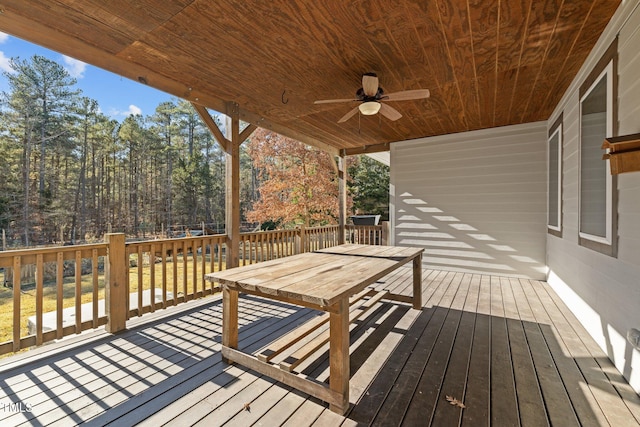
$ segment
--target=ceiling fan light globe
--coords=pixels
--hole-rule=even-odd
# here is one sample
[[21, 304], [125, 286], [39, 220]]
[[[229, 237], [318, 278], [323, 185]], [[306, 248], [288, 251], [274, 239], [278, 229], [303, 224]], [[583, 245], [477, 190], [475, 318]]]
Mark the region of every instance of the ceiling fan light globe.
[[373, 115], [378, 113], [381, 107], [381, 103], [374, 101], [368, 101], [370, 102], [365, 102], [359, 105], [359, 109], [362, 115]]

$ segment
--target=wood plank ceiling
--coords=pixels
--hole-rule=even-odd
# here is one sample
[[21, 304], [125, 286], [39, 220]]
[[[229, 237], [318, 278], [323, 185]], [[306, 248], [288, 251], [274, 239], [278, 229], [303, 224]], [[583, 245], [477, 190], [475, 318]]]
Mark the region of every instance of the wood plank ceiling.
[[[242, 119], [336, 152], [343, 149], [350, 153], [384, 148], [396, 141], [548, 119], [550, 114], [567, 88], [619, 4], [620, 0], [359, 0], [294, 1], [286, 0], [173, 0], [0, 0], [0, 30], [141, 82], [223, 113], [236, 110]], [[427, 87], [431, 92], [430, 99], [389, 103], [404, 115], [394, 122], [378, 115], [368, 117], [356, 115], [344, 124], [336, 123], [355, 103], [313, 105], [315, 99], [354, 97], [364, 72], [376, 72], [386, 93]]]

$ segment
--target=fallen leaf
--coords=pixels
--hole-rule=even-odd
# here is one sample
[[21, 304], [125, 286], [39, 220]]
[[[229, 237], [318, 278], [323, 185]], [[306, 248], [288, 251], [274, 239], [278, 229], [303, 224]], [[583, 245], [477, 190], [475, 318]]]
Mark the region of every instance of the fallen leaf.
[[456, 406], [461, 408], [465, 408], [466, 407], [463, 402], [451, 396], [447, 395], [446, 398], [446, 399], [452, 406]]
[[251, 412], [250, 411], [250, 403], [244, 403], [244, 410]]

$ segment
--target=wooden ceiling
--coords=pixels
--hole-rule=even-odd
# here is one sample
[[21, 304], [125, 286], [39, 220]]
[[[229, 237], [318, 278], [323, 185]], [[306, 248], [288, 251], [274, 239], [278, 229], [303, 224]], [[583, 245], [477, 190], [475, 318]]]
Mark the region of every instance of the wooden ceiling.
[[[621, 0], [326, 0], [322, 1], [190, 0], [0, 0], [0, 30], [144, 83], [174, 95], [224, 113], [239, 112], [241, 119], [335, 152], [344, 149], [349, 153], [384, 149], [396, 141], [548, 119], [551, 112], [567, 88], [619, 4]], [[431, 92], [430, 99], [389, 103], [404, 115], [394, 123], [379, 115], [366, 117], [357, 115], [341, 125], [336, 122], [357, 103], [313, 105], [317, 99], [354, 97], [364, 72], [376, 72], [386, 93], [427, 87]]]

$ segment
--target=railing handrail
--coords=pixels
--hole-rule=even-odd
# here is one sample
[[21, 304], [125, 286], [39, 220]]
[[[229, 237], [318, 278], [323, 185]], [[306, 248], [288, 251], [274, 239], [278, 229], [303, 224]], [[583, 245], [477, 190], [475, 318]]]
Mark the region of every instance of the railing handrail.
[[213, 235], [205, 234], [197, 236], [188, 236], [172, 238], [164, 238], [145, 240], [140, 240], [124, 242], [126, 246], [133, 246], [141, 244], [160, 243], [158, 244], [180, 241], [178, 242], [186, 241], [190, 241], [197, 240], [205, 238], [207, 239], [212, 238], [225, 238], [228, 236], [224, 234], [211, 234]]
[[[46, 260], [47, 255], [55, 255], [59, 253], [74, 253], [78, 251], [86, 252], [96, 249], [102, 252], [102, 256], [107, 247], [105, 242], [100, 243], [73, 245], [67, 245], [51, 247], [17, 249], [15, 249], [4, 251], [0, 251], [0, 268], [11, 268], [13, 265], [13, 258], [19, 255], [22, 259], [24, 264], [35, 264], [37, 255], [41, 255], [45, 258], [45, 262], [51, 262]], [[72, 258], [64, 258], [68, 260]], [[24, 262], [25, 260], [30, 262]]]

